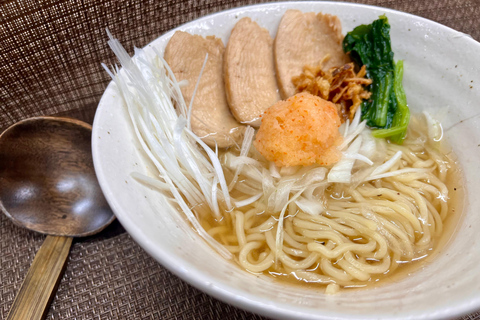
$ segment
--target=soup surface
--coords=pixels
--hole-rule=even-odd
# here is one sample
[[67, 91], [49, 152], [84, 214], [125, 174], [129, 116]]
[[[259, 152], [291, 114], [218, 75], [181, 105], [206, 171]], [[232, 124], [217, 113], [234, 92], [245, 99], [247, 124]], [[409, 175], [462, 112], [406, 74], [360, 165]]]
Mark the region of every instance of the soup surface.
[[[464, 201], [464, 194], [461, 171], [452, 152], [445, 142], [429, 138], [429, 126], [424, 115], [415, 115], [412, 120], [405, 143], [401, 146], [375, 139], [378, 152], [374, 158], [376, 163], [383, 163], [401, 151], [401, 157], [389, 172], [404, 170], [404, 174], [369, 179], [364, 177], [368, 172], [367, 165], [357, 164], [353, 169], [353, 179], [351, 183], [329, 183], [324, 179], [312, 179], [311, 199], [317, 199], [323, 206], [321, 213], [314, 215], [305, 212], [292, 200], [296, 192], [290, 194], [290, 199], [283, 212], [269, 203], [276, 195], [263, 196], [255, 202], [232, 211], [224, 211], [222, 219], [215, 219], [212, 214], [199, 215], [200, 223], [210, 235], [232, 253], [237, 264], [251, 273], [262, 273], [294, 284], [326, 288], [327, 293], [334, 293], [343, 288], [359, 288], [401, 279], [431, 261], [447, 244], [452, 236], [460, 218]], [[322, 170], [320, 166], [280, 168], [275, 191], [280, 193], [283, 186], [291, 186], [310, 177], [315, 170]], [[248, 171], [240, 175], [231, 194], [233, 198], [242, 199], [250, 197], [256, 188], [262, 188], [262, 184], [252, 178], [253, 173]], [[240, 151], [228, 150], [221, 154], [228, 183], [234, 176], [234, 167], [229, 166], [231, 154]], [[271, 165], [256, 153], [253, 146], [248, 154], [259, 162], [249, 166], [258, 171], [267, 171]], [[422, 171], [408, 170], [416, 168], [426, 169]]]

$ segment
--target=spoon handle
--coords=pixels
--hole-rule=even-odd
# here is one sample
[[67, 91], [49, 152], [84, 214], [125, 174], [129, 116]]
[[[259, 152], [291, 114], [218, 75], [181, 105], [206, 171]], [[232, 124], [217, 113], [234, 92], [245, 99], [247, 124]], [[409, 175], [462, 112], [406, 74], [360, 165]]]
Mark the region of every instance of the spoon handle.
[[6, 320], [42, 319], [47, 313], [49, 304], [53, 297], [60, 279], [68, 257], [73, 238], [61, 236], [52, 236], [48, 235], [37, 253], [22, 285], [18, 294], [15, 299]]

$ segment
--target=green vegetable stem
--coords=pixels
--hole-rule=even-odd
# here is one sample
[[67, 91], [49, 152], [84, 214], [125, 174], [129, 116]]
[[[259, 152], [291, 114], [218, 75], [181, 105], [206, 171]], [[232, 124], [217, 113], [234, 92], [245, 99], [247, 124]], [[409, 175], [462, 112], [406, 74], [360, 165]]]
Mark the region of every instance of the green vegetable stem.
[[394, 54], [391, 49], [390, 28], [387, 17], [383, 15], [369, 25], [360, 25], [346, 35], [343, 42], [344, 52], [349, 53], [352, 60], [360, 66], [366, 65], [367, 77], [373, 80], [368, 89], [372, 92], [371, 98], [362, 103], [362, 119], [367, 120], [367, 125], [375, 129], [372, 134], [379, 138], [386, 138], [395, 143], [401, 144], [405, 137], [410, 117], [410, 113], [402, 83], [403, 75], [403, 61], [394, 62]]

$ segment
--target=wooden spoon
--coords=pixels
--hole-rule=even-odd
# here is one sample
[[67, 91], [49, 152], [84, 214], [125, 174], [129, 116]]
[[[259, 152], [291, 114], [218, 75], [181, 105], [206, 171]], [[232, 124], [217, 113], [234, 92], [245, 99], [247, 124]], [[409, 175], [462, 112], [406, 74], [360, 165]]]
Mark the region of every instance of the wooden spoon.
[[42, 319], [46, 314], [50, 303], [63, 272], [72, 242], [72, 237], [82, 237], [98, 233], [115, 219], [101, 191], [94, 171], [91, 150], [91, 126], [80, 121], [65, 118], [47, 117], [35, 117], [16, 123], [0, 135], [0, 208], [16, 225], [48, 235], [37, 253], [10, 311], [6, 319]]

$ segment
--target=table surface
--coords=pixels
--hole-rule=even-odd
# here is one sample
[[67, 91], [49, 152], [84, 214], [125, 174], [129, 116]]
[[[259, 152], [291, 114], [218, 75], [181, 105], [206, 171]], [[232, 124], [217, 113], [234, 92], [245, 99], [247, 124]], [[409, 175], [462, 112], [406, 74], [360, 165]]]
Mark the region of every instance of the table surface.
[[[109, 81], [99, 62], [113, 63], [115, 59], [106, 44], [105, 27], [109, 28], [129, 48], [143, 46], [172, 28], [205, 15], [227, 9], [262, 2], [254, 0], [205, 0], [123, 1], [103, 0], [65, 1], [2, 1], [0, 7], [0, 132], [21, 119], [41, 115], [53, 115], [68, 116], [92, 123], [95, 111], [101, 96]], [[47, 316], [48, 319], [263, 319], [265, 318], [236, 308], [219, 301], [188, 285], [161, 266], [136, 244], [117, 221], [97, 236], [74, 240], [66, 269]], [[37, 251], [46, 237], [15, 226], [5, 215], [0, 214], [0, 318], [5, 318]], [[365, 0], [356, 2], [396, 9], [430, 19], [470, 35], [480, 41], [480, 0]], [[480, 311], [460, 319], [480, 319]]]

